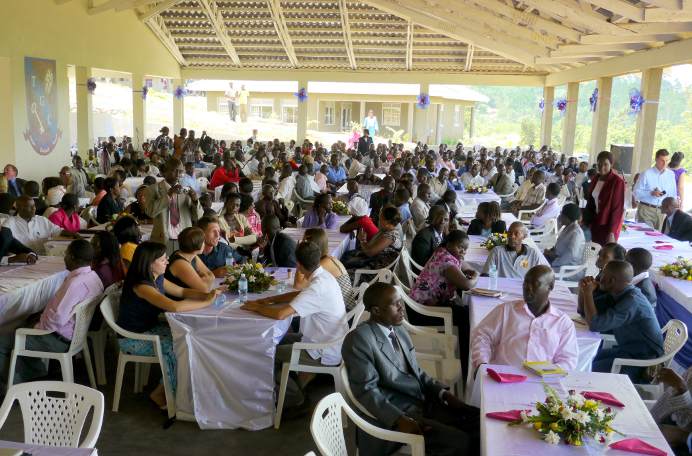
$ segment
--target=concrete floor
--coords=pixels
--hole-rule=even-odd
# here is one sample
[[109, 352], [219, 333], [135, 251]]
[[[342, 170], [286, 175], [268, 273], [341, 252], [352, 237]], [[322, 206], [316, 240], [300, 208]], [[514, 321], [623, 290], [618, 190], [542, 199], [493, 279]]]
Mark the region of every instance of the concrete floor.
[[[241, 455], [268, 455], [301, 456], [312, 450], [318, 454], [309, 430], [310, 415], [294, 420], [283, 421], [280, 430], [269, 429], [253, 432], [241, 430], [201, 430], [195, 422], [176, 421], [169, 429], [162, 429], [166, 419], [165, 412], [159, 411], [148, 398], [148, 393], [158, 382], [158, 375], [152, 370], [150, 385], [145, 389], [145, 393], [133, 394], [134, 366], [128, 364], [118, 413], [111, 412], [116, 361], [112, 349], [106, 358], [108, 385], [99, 388], [105, 394], [105, 411], [101, 433], [97, 445], [99, 456], [142, 455], [222, 455], [226, 456]], [[0, 440], [23, 441], [23, 427], [19, 408], [16, 403], [7, 421], [0, 431]], [[331, 376], [317, 378], [309, 387], [310, 398], [313, 405], [321, 398], [334, 391]], [[88, 381], [82, 360], [76, 360], [75, 365], [76, 382], [87, 385]], [[353, 441], [353, 426], [349, 426], [346, 430], [349, 443]], [[48, 377], [60, 381], [59, 372]]]

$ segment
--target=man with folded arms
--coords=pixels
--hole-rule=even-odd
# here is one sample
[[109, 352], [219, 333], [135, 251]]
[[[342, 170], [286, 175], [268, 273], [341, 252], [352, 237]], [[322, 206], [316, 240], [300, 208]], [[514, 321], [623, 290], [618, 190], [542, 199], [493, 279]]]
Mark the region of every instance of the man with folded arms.
[[37, 254], [14, 238], [11, 231], [8, 228], [0, 227], [0, 265], [18, 263], [35, 264], [38, 258]]
[[[615, 260], [609, 262], [601, 275], [600, 282], [591, 277], [583, 278], [579, 284], [579, 299], [583, 307], [584, 317], [592, 332], [611, 332], [614, 336], [617, 344], [613, 348], [601, 349], [595, 357], [592, 366], [594, 372], [610, 372], [615, 358], [644, 360], [657, 358], [663, 354], [663, 340], [658, 322], [651, 305], [638, 288], [632, 286], [633, 272], [632, 266], [626, 261]], [[636, 383], [641, 383], [644, 368], [624, 365], [620, 372], [627, 375]], [[592, 294], [597, 288], [608, 295], [609, 305], [597, 308]]]
[[[363, 296], [364, 308], [370, 312], [370, 319], [347, 335], [342, 346], [342, 354], [353, 393], [358, 402], [372, 415], [377, 426], [397, 431], [424, 435], [426, 455], [474, 455], [479, 453], [478, 427], [479, 423], [478, 409], [466, 405], [447, 390], [445, 386], [428, 376], [418, 365], [413, 344], [406, 330], [401, 327], [404, 317], [402, 300], [392, 284], [374, 283], [368, 287]], [[358, 430], [357, 438], [359, 454], [363, 456], [389, 455], [401, 445], [376, 439]]]
[[541, 265], [530, 268], [523, 282], [523, 299], [505, 303], [494, 308], [479, 324], [472, 332], [471, 337], [472, 342], [471, 353], [474, 370], [482, 364], [500, 364], [520, 367], [525, 361], [547, 361], [558, 365], [565, 370], [572, 370], [576, 368], [579, 353], [574, 325], [568, 315], [550, 304], [549, 296], [554, 287], [555, 280], [553, 271], [548, 266]]
[[511, 224], [508, 230], [507, 241], [507, 245], [499, 245], [494, 247], [491, 251], [487, 259], [482, 271], [484, 275], [488, 275], [491, 264], [495, 264], [498, 273], [498, 277], [517, 278], [523, 278], [529, 269], [537, 265], [548, 265], [547, 261], [543, 255], [536, 249], [523, 243], [528, 236], [528, 230], [522, 222], [518, 221]]

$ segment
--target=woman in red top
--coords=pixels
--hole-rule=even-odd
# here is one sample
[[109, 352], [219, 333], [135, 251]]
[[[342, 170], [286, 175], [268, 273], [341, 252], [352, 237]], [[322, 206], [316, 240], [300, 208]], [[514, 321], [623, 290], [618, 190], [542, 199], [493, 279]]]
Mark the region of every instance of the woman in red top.
[[379, 231], [369, 216], [369, 212], [368, 203], [362, 197], [356, 196], [348, 204], [350, 214], [353, 216], [340, 227], [340, 232], [347, 233], [357, 230], [362, 230], [365, 234], [367, 240], [370, 241]]
[[224, 159], [224, 166], [215, 170], [212, 176], [208, 187], [213, 190], [218, 186], [223, 184], [232, 182], [234, 183], [238, 183], [242, 177], [245, 177], [236, 162], [233, 158], [228, 157]]
[[615, 159], [613, 154], [607, 151], [602, 151], [597, 157], [598, 178], [591, 183], [587, 197], [587, 204], [584, 216], [584, 224], [590, 226], [592, 241], [602, 245], [611, 242], [617, 242], [621, 230], [624, 213], [624, 206], [625, 184], [624, 179], [611, 169]]

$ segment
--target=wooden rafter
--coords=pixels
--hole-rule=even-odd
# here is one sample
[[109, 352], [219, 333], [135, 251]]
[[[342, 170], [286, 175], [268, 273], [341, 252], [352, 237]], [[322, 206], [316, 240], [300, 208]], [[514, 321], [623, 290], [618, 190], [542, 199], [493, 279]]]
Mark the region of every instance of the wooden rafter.
[[98, 14], [123, 5], [129, 4], [132, 2], [129, 0], [108, 0], [96, 6], [92, 6], [88, 8], [87, 13], [91, 15]]
[[159, 39], [181, 66], [187, 66], [187, 61], [183, 56], [173, 38], [167, 29], [165, 24], [160, 16], [156, 16], [145, 22], [153, 32]]
[[655, 6], [666, 9], [673, 10], [678, 10], [682, 9], [682, 0], [644, 0], [644, 2], [650, 5]]
[[338, 0], [339, 5], [339, 9], [341, 20], [341, 27], [342, 27], [344, 43], [349, 61], [350, 65], [353, 70], [357, 69], [357, 64], [353, 48], [349, 18], [349, 12], [346, 4], [346, 0]]
[[631, 32], [607, 21], [604, 16], [592, 10], [586, 11], [580, 7], [579, 3], [572, 0], [523, 0], [523, 2], [536, 8], [542, 12], [548, 14], [561, 20], [568, 20], [578, 25], [583, 28], [599, 33], [608, 34], [627, 34]]
[[280, 4], [280, 0], [268, 0], [268, 2], [276, 31], [281, 41], [287, 56], [293, 67], [299, 67], [299, 62], [294, 50], [290, 36], [286, 25], [286, 21]]
[[645, 34], [623, 35], [605, 35], [596, 34], [592, 35], [583, 35], [580, 40], [580, 44], [602, 44], [639, 43], [646, 43], [671, 41], [677, 39], [679, 35], [673, 34]]
[[644, 22], [644, 8], [640, 6], [634, 5], [624, 0], [586, 0], [591, 4], [602, 8], [636, 22]]
[[659, 22], [628, 24], [623, 24], [622, 27], [634, 32], [642, 34], [659, 34], [692, 32], [692, 21], [688, 22], [675, 22], [671, 23], [665, 22]]
[[165, 0], [167, 1], [162, 1], [153, 6], [151, 6], [148, 10], [138, 16], [140, 20], [145, 21], [157, 15], [173, 6], [182, 0]]
[[218, 10], [216, 3], [211, 0], [197, 0], [199, 4], [208, 18], [212, 26], [216, 33], [216, 36], [223, 46], [231, 60], [237, 67], [242, 65], [229, 36], [227, 30], [224, 20], [221, 14]]
[[409, 21], [407, 28], [406, 53], [406, 69], [409, 71], [413, 69], [413, 46], [414, 26], [413, 22]]
[[467, 49], [467, 53], [466, 58], [464, 71], [468, 72], [471, 71], [472, 64], [473, 62], [474, 52], [474, 48], [473, 44], [469, 44]]

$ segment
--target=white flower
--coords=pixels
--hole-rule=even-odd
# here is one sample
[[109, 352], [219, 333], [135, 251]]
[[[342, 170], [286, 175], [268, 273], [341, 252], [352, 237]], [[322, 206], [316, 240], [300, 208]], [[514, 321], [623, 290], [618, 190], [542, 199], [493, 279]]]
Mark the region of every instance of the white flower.
[[558, 434], [552, 431], [550, 431], [545, 435], [544, 439], [547, 443], [551, 444], [556, 445], [560, 443], [560, 438]]
[[253, 276], [249, 276], [248, 278], [248, 282], [251, 283], [255, 281], [255, 277]]
[[581, 394], [574, 392], [574, 393], [569, 395], [568, 400], [579, 407], [580, 407], [584, 404], [585, 400], [585, 399]]
[[689, 272], [685, 269], [682, 269], [680, 272], [682, 276], [686, 276], [688, 273]]
[[673, 270], [671, 273], [672, 276], [674, 277], [678, 277], [679, 275], [678, 271]]
[[528, 423], [529, 421], [527, 412], [524, 410], [523, 409], [520, 413], [520, 417], [523, 423]]
[[604, 418], [605, 414], [601, 409], [596, 409], [595, 414], [598, 421], [602, 420]]
[[574, 418], [574, 414], [568, 407], [564, 407], [561, 413], [562, 418], [567, 421], [572, 419]]
[[576, 412], [575, 417], [576, 421], [577, 421], [582, 424], [588, 424], [591, 419], [590, 415], [587, 412], [580, 410]]

